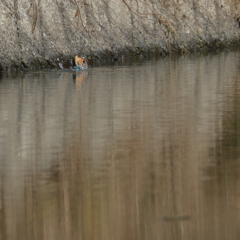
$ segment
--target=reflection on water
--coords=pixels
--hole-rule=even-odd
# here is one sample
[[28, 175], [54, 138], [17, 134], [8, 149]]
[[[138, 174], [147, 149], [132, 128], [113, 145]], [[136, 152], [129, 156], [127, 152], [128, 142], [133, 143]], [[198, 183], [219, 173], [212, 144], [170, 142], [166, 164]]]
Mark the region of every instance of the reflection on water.
[[138, 62], [117, 66], [92, 67], [89, 71], [76, 74], [69, 72], [37, 72], [24, 75], [9, 76], [5, 75], [0, 82], [0, 239], [9, 240], [31, 240], [39, 239], [54, 240], [97, 239], [102, 240], [165, 239], [174, 240], [182, 239], [186, 240], [239, 239], [240, 207], [238, 201], [240, 197], [240, 113], [239, 52], [225, 52], [218, 55], [194, 56]]

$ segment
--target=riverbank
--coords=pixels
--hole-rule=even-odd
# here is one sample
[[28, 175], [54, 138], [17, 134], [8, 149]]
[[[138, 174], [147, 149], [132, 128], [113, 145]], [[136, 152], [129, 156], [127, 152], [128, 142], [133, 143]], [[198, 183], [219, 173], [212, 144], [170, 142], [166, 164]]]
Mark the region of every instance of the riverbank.
[[19, 0], [12, 3], [0, 2], [0, 19], [1, 23], [0, 30], [2, 37], [0, 41], [0, 71], [17, 70], [23, 70], [54, 67], [69, 67], [74, 54], [85, 54], [91, 62], [104, 60], [117, 60], [125, 56], [142, 56], [150, 54], [165, 55], [171, 52], [178, 52], [185, 53], [202, 49], [227, 47], [240, 42], [239, 8], [236, 1], [212, 0], [201, 0], [197, 1], [181, 0], [159, 1], [149, 0], [145, 1], [107, 0], [96, 2], [88, 0], [46, 1], [37, 2], [33, 0]]

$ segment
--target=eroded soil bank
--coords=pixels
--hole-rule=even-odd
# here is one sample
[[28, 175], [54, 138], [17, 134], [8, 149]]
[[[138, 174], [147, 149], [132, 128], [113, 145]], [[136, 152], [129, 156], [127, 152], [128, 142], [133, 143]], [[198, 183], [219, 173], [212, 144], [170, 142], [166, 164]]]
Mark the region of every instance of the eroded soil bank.
[[59, 66], [59, 61], [66, 67], [70, 65], [70, 60], [76, 54], [84, 54], [93, 61], [104, 57], [110, 59], [119, 59], [122, 55], [150, 53], [156, 52], [165, 54], [171, 51], [180, 51], [184, 52], [213, 46], [220, 47], [236, 43], [240, 40], [239, 9], [237, 0], [116, 0], [103, 0], [99, 1], [83, 0], [15, 0], [10, 2], [4, 0], [0, 1], [0, 31], [1, 35], [0, 42], [0, 70], [15, 69], [29, 69], [42, 67]]

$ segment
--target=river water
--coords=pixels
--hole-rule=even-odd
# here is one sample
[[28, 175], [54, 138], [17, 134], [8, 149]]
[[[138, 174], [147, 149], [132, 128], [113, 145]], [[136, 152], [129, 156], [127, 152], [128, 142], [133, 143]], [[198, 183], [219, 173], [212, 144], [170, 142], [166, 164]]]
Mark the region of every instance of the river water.
[[70, 71], [41, 71], [15, 75], [7, 74], [1, 76], [0, 85], [0, 239], [9, 240], [140, 240], [154, 240], [158, 239], [173, 240], [231, 240], [239, 239], [240, 235], [240, 76], [239, 60], [240, 53], [236, 51], [226, 51], [221, 53], [142, 60], [132, 62], [124, 61], [107, 65], [89, 67], [89, 71], [76, 74]]

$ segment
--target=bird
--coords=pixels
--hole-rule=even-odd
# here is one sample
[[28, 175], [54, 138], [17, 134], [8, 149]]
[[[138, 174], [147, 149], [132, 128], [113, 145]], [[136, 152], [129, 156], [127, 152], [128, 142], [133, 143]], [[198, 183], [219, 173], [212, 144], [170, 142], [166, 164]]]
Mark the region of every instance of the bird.
[[88, 68], [88, 64], [86, 56], [83, 56], [85, 55], [78, 57], [80, 56], [76, 55], [73, 61], [74, 68], [76, 71], [80, 71], [87, 70]]

